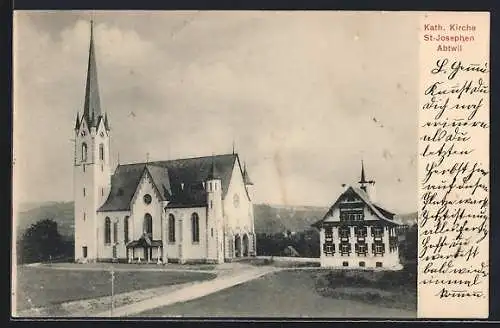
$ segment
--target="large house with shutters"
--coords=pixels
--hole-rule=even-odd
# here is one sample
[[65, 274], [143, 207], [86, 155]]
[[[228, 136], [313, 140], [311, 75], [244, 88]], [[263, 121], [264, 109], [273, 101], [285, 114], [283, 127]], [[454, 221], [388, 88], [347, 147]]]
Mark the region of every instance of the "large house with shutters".
[[111, 261], [146, 262], [162, 263], [173, 262], [205, 262], [220, 263], [235, 258], [255, 255], [256, 249], [252, 195], [252, 182], [237, 153], [191, 158], [128, 164], [119, 164], [113, 172], [110, 166], [110, 127], [107, 114], [101, 109], [92, 27], [92, 22], [83, 115], [77, 114], [74, 130], [75, 136], [74, 169], [75, 243], [74, 253], [76, 262]]
[[320, 261], [322, 267], [351, 269], [356, 268], [374, 268], [394, 270], [402, 269], [399, 257], [398, 236], [400, 224], [394, 221], [395, 214], [375, 202], [375, 181], [366, 181], [364, 167], [362, 162], [361, 177], [359, 183], [360, 187], [345, 186], [344, 190], [321, 220], [312, 225], [320, 230]]

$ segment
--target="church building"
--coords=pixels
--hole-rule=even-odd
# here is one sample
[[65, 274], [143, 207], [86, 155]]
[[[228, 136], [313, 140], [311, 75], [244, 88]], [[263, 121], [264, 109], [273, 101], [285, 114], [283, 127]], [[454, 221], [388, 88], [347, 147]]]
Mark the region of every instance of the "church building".
[[77, 114], [75, 126], [74, 181], [75, 227], [75, 262], [114, 261], [168, 263], [206, 262], [219, 263], [239, 257], [254, 256], [256, 252], [252, 195], [253, 184], [237, 153], [201, 157], [119, 165], [113, 171], [110, 162], [110, 139], [111, 131], [108, 117], [100, 104], [92, 22], [83, 115]]
[[322, 219], [312, 225], [320, 230], [320, 257], [321, 267], [341, 268], [346, 269], [373, 268], [395, 270], [403, 269], [399, 259], [398, 230], [399, 224], [394, 221], [395, 214], [375, 202], [375, 181], [366, 181], [364, 167], [362, 162], [361, 177], [358, 187], [347, 186]]

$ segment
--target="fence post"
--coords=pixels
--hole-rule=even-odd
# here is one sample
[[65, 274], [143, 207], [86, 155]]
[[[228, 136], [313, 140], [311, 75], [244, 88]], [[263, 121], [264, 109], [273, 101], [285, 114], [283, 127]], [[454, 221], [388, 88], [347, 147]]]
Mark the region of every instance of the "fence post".
[[115, 271], [114, 273], [114, 268], [112, 265], [111, 272], [111, 305], [110, 314], [111, 318], [113, 316], [114, 304], [114, 281], [115, 275], [114, 277]]

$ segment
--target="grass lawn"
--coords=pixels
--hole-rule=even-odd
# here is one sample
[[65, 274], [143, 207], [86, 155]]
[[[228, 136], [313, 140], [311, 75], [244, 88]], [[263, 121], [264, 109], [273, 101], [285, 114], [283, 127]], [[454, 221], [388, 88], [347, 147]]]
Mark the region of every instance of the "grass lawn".
[[[42, 307], [69, 301], [109, 296], [111, 292], [111, 277], [109, 271], [58, 270], [48, 268], [19, 266], [17, 273], [17, 293], [16, 297], [18, 310], [34, 307]], [[115, 276], [115, 293], [120, 293], [143, 289], [184, 283], [192, 281], [201, 281], [215, 278], [215, 274], [200, 272], [178, 272], [116, 271]]]
[[319, 276], [329, 272], [318, 268], [317, 270], [290, 270], [274, 273], [246, 283], [191, 301], [158, 308], [139, 314], [140, 317], [157, 316], [176, 317], [180, 316], [191, 317], [210, 317], [214, 316], [237, 317], [317, 317], [328, 318], [351, 317], [379, 317], [387, 318], [416, 317], [416, 309], [412, 311], [395, 308], [388, 308], [375, 304], [371, 304], [364, 302], [322, 296], [316, 290], [316, 282]]
[[205, 270], [210, 271], [215, 269], [215, 265], [211, 264], [185, 264], [169, 263], [165, 265], [158, 265], [154, 263], [147, 264], [147, 263], [138, 264], [136, 263], [108, 263], [99, 262], [95, 263], [88, 263], [84, 264], [70, 263], [61, 263], [43, 264], [44, 267], [53, 267], [92, 268], [101, 269], [105, 268], [108, 269], [112, 266], [119, 269], [132, 269], [130, 270], [139, 269], [139, 270], [146, 269], [158, 269], [162, 268], [169, 269], [192, 270]]
[[396, 308], [412, 311], [416, 311], [417, 305], [417, 293], [416, 268], [409, 267], [399, 271], [377, 271], [355, 270], [337, 270], [327, 273], [318, 275], [316, 282], [316, 289], [318, 293], [326, 297], [340, 299], [361, 301], [372, 304], [377, 304], [385, 307]]

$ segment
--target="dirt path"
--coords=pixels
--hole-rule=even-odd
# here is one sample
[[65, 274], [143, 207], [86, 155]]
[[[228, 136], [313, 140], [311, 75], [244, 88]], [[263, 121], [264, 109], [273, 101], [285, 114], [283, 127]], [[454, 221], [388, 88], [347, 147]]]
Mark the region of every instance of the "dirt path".
[[215, 293], [222, 290], [253, 280], [273, 272], [282, 270], [278, 268], [268, 267], [249, 267], [244, 271], [240, 271], [230, 274], [221, 276], [209, 281], [201, 282], [189, 285], [166, 294], [159, 296], [150, 298], [141, 302], [135, 302], [131, 304], [116, 308], [112, 314], [108, 311], [95, 314], [95, 316], [102, 317], [110, 316], [119, 317], [129, 316], [153, 309], [178, 303], [192, 300]]

